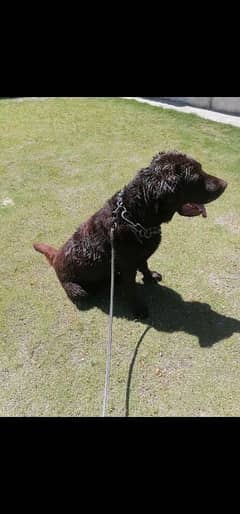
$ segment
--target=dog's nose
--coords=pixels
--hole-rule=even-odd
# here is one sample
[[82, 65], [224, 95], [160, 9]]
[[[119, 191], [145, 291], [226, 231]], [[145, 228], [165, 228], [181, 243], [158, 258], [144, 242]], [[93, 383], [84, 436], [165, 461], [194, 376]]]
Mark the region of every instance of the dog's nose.
[[220, 186], [223, 191], [225, 190], [228, 184], [227, 182], [221, 179], [220, 182]]

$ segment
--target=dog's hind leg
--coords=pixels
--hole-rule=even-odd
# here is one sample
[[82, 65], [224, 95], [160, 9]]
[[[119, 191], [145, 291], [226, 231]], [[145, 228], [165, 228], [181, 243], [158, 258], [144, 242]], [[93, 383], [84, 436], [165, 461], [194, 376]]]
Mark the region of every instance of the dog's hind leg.
[[155, 271], [151, 271], [148, 267], [147, 261], [144, 261], [140, 267], [139, 265], [139, 271], [143, 274], [144, 280], [144, 282], [159, 281], [163, 280], [162, 279], [162, 275], [159, 273]]
[[79, 284], [71, 282], [62, 282], [62, 285], [66, 293], [70, 299], [74, 304], [79, 304], [88, 298], [89, 296], [88, 292], [81, 286]]

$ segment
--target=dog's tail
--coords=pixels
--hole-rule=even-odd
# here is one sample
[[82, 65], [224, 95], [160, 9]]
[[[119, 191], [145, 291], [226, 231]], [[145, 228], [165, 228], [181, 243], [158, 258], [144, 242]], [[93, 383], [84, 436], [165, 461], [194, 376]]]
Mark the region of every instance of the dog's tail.
[[33, 246], [35, 250], [45, 255], [45, 256], [49, 262], [52, 266], [54, 265], [54, 261], [58, 250], [53, 247], [46, 244], [38, 243], [34, 243]]

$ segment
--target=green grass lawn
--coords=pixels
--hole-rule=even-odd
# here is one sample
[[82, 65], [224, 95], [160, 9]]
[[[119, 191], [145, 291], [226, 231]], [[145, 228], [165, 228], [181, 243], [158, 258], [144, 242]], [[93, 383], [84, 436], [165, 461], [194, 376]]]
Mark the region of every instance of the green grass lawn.
[[240, 234], [240, 129], [204, 120], [196, 116], [158, 108], [128, 100], [113, 98], [51, 98], [43, 100], [0, 100], [0, 216], [1, 220], [0, 305], [0, 416], [97, 416], [101, 414], [106, 358], [106, 345], [108, 326], [108, 298], [100, 299], [97, 305], [86, 311], [79, 311], [71, 304], [57, 279], [54, 271], [32, 247], [34, 240], [58, 246], [64, 242], [82, 221], [103, 205], [106, 199], [130, 180], [139, 168], [148, 164], [154, 154], [161, 150], [175, 149], [188, 153], [201, 162], [205, 170], [228, 181], [228, 188], [222, 197], [208, 206], [208, 218], [182, 218], [176, 214], [171, 223], [162, 227], [163, 243], [150, 260], [150, 266], [163, 274], [163, 282], [149, 289], [144, 287], [139, 276], [138, 286], [150, 305], [150, 317], [142, 323], [124, 318], [118, 303], [115, 309], [109, 408], [109, 414], [115, 416], [240, 416], [240, 410], [240, 270], [239, 238]]

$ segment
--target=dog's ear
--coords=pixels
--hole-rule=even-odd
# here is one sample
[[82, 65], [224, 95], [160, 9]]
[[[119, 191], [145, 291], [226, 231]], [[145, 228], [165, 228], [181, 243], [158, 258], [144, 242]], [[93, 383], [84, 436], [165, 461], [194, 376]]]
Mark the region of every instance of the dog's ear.
[[182, 173], [180, 167], [175, 163], [168, 163], [159, 169], [159, 187], [157, 191], [157, 194], [159, 197], [159, 193], [163, 196], [167, 194], [176, 192], [180, 184], [182, 176]]
[[[189, 165], [177, 163], [176, 163], [172, 165], [172, 172], [177, 181], [183, 179], [187, 181], [190, 181], [193, 177], [195, 174], [195, 169], [193, 165]], [[196, 176], [198, 176], [198, 173], [196, 173]]]
[[173, 168], [174, 166], [174, 174], [179, 177], [181, 178], [184, 177], [186, 171], [186, 167], [183, 164], [179, 163], [174, 163]]
[[169, 162], [158, 168], [157, 169], [160, 173], [163, 172], [163, 174], [167, 176], [170, 175], [177, 176], [181, 177], [184, 173], [184, 166], [176, 162]]
[[162, 182], [162, 192], [165, 193], [172, 193], [176, 192], [181, 181], [181, 176], [180, 172], [179, 174], [175, 172], [171, 172], [167, 174]]

